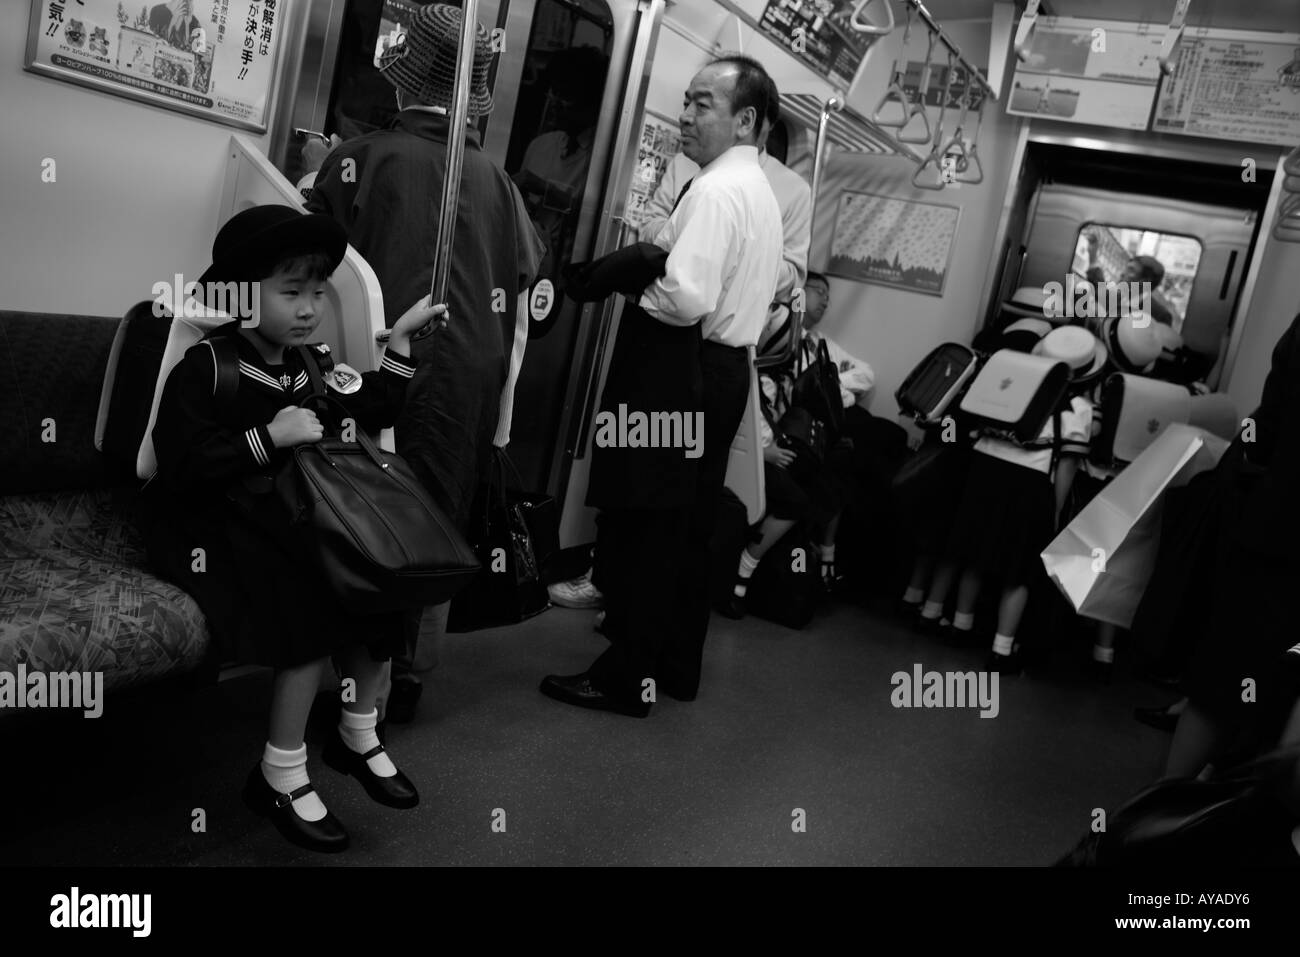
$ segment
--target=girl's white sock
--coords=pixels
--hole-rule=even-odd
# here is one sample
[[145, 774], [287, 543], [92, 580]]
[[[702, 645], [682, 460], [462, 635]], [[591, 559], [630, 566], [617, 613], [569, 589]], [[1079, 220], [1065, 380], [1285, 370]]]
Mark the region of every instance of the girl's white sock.
[[926, 620], [932, 620], [937, 619], [941, 616], [943, 609], [943, 603], [935, 601], [926, 601], [921, 612], [921, 617]]
[[962, 631], [969, 631], [973, 629], [974, 613], [966, 613], [956, 612], [953, 617], [952, 625], [954, 629]]
[[[378, 713], [376, 709], [364, 714], [350, 712], [346, 708], [341, 711], [341, 720], [338, 730], [343, 743], [351, 750], [359, 754], [363, 754], [380, 744], [376, 731]], [[381, 752], [366, 759], [367, 765], [376, 776], [383, 777], [395, 776], [398, 770], [385, 752]]]
[[746, 548], [742, 553], [738, 569], [738, 580], [733, 590], [736, 597], [743, 598], [747, 592], [747, 583], [760, 563], [760, 559], [754, 559]]
[[1105, 647], [1098, 645], [1094, 645], [1093, 650], [1093, 659], [1098, 662], [1110, 664], [1114, 661], [1114, 647]]
[[[305, 744], [292, 751], [277, 749], [268, 742], [265, 746], [260, 768], [268, 784], [278, 793], [287, 794], [311, 782], [306, 769], [307, 751]], [[327, 810], [317, 793], [313, 791], [291, 802], [291, 807], [300, 817], [309, 822], [319, 821], [326, 816]]]
[[902, 601], [907, 604], [920, 605], [924, 597], [924, 590], [918, 587], [908, 587], [905, 592]]
[[995, 635], [993, 647], [994, 654], [1005, 656], [1010, 656], [1013, 651], [1015, 641], [1015, 637], [1004, 635], [999, 633]]

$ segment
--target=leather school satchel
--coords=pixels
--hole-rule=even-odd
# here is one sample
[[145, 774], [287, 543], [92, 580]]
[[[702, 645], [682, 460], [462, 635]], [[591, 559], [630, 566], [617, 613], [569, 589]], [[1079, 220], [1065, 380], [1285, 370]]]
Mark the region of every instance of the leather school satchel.
[[962, 395], [965, 387], [975, 375], [979, 366], [979, 357], [972, 348], [956, 343], [943, 343], [930, 352], [908, 375], [894, 394], [900, 409], [924, 424], [935, 424], [941, 420], [949, 406]]
[[[327, 434], [321, 441], [294, 446], [289, 459], [275, 479], [275, 492], [288, 512], [292, 528], [335, 595], [348, 611], [361, 615], [407, 611], [447, 601], [471, 581], [481, 568], [472, 549], [434, 502], [405, 461], [397, 455], [379, 449], [359, 428], [353, 441], [346, 441], [338, 434]], [[317, 362], [307, 348], [299, 345], [298, 350], [310, 378], [313, 392], [302, 403], [324, 405], [347, 418], [346, 406], [327, 395]]]
[[1070, 367], [1065, 363], [1030, 354], [1004, 349], [992, 354], [975, 377], [960, 404], [960, 409], [969, 414], [972, 428], [1022, 444], [1035, 441], [1049, 418], [1062, 402], [1069, 387]]

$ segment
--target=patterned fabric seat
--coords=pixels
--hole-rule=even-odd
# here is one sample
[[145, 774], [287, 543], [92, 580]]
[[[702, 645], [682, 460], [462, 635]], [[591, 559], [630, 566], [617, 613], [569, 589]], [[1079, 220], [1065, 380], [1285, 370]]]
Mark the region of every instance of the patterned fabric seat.
[[114, 318], [0, 311], [0, 471], [0, 671], [16, 675], [21, 664], [28, 673], [103, 672], [105, 692], [195, 670], [205, 662], [210, 641], [204, 619], [196, 603], [185, 593], [149, 573], [142, 542], [132, 522], [124, 490], [134, 486], [133, 468], [109, 461], [94, 448], [95, 423], [105, 371], [118, 323]]
[[210, 645], [205, 621], [196, 603], [185, 592], [149, 574], [140, 538], [111, 491], [103, 490], [33, 494], [0, 498], [0, 670], [14, 673], [21, 662], [29, 672], [103, 672], [105, 691], [134, 686], [199, 667]]

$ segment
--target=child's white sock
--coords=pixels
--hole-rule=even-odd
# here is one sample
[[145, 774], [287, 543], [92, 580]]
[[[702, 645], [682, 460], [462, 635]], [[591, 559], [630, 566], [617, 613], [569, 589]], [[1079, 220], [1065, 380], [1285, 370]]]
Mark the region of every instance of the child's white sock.
[[921, 612], [921, 617], [926, 620], [932, 620], [937, 619], [941, 616], [943, 609], [943, 603], [934, 601], [926, 601]]
[[738, 580], [733, 590], [736, 597], [744, 598], [747, 591], [747, 583], [760, 563], [760, 559], [754, 559], [746, 548], [742, 553], [738, 569]]
[[924, 590], [918, 587], [908, 587], [905, 592], [902, 601], [907, 604], [918, 605], [922, 603], [924, 596]]
[[966, 613], [956, 612], [953, 617], [952, 625], [954, 629], [962, 631], [969, 631], [973, 629], [974, 613]]
[[835, 551], [836, 547], [833, 543], [829, 545], [823, 545], [819, 546], [820, 556], [822, 562], [834, 562], [835, 558]]
[[1105, 647], [1098, 645], [1094, 645], [1092, 652], [1094, 661], [1110, 664], [1114, 661], [1114, 647]]
[[[362, 754], [380, 744], [376, 731], [377, 717], [377, 709], [364, 714], [350, 712], [345, 708], [341, 713], [341, 721], [338, 729], [343, 743], [354, 752]], [[367, 764], [372, 772], [379, 777], [389, 777], [397, 774], [397, 769], [385, 752], [381, 752], [367, 759]]]
[[1014, 636], [1008, 636], [999, 633], [995, 635], [993, 647], [993, 653], [1004, 656], [1010, 656], [1013, 652], [1015, 640]]
[[[307, 751], [305, 744], [292, 751], [277, 749], [268, 742], [265, 746], [261, 767], [263, 775], [267, 782], [276, 792], [287, 794], [311, 782], [306, 769]], [[313, 791], [293, 801], [290, 806], [303, 819], [310, 822], [318, 821], [326, 817], [327, 811], [317, 792]]]

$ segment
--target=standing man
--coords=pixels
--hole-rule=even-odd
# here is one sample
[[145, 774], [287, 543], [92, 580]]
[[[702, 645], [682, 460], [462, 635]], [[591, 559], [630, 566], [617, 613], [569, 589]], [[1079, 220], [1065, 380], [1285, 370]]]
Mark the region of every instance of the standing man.
[[[781, 211], [759, 163], [758, 141], [773, 86], [761, 64], [739, 54], [715, 59], [691, 80], [680, 119], [683, 151], [701, 170], [682, 188], [675, 208], [654, 242], [668, 252], [663, 273], [624, 311], [602, 398], [602, 409], [645, 413], [702, 412], [703, 449], [638, 447], [594, 448], [588, 504], [601, 509], [595, 557], [607, 612], [605, 631], [612, 644], [583, 674], [544, 678], [542, 693], [571, 705], [645, 717], [659, 692], [687, 701], [696, 697], [709, 615], [709, 543], [732, 442], [742, 417], [749, 389], [748, 347], [756, 346], [774, 296], [781, 256]], [[656, 357], [674, 357], [672, 366]]]
[[[492, 55], [487, 31], [477, 23], [475, 45], [461, 181], [447, 293], [450, 322], [436, 337], [412, 342], [413, 358], [418, 364], [396, 432], [397, 448], [459, 530], [465, 530], [479, 482], [487, 475], [493, 446], [504, 447], [509, 436], [511, 398], [528, 336], [527, 291], [545, 251], [515, 184], [482, 151], [473, 121], [493, 108], [487, 81]], [[434, 268], [461, 18], [460, 10], [442, 3], [419, 7], [404, 41], [386, 52], [379, 70], [395, 88], [399, 112], [390, 127], [347, 140], [325, 156], [306, 208], [332, 216], [348, 229], [349, 239], [379, 277], [389, 322], [398, 317], [400, 304], [429, 294]], [[395, 721], [410, 720], [420, 693], [416, 657], [426, 669], [445, 624], [447, 604], [426, 611], [423, 627], [413, 618], [408, 634], [408, 654], [394, 659], [389, 714]]]

